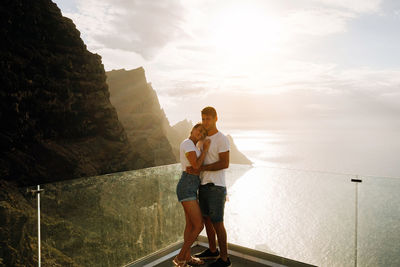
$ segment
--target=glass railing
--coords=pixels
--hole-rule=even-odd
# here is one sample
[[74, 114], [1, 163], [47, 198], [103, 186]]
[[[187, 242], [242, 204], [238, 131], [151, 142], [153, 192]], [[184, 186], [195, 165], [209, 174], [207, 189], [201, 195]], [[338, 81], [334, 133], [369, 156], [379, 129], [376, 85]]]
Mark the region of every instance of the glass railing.
[[[247, 172], [238, 173], [237, 166], [233, 166], [228, 170], [229, 184], [225, 213], [225, 223], [229, 243], [242, 246], [318, 266], [400, 266], [400, 194], [400, 179], [325, 172], [260, 166], [249, 168]], [[201, 234], [206, 236], [205, 229]]]
[[41, 230], [42, 266], [51, 266], [55, 264], [62, 266], [122, 266], [181, 240], [185, 220], [182, 208], [176, 199], [175, 188], [180, 176], [179, 165], [165, 166], [79, 179], [69, 180], [55, 183], [40, 185], [45, 191], [41, 195]]
[[358, 188], [359, 205], [358, 216], [358, 266], [400, 266], [400, 179], [396, 178], [370, 177], [363, 177], [362, 182]]
[[38, 266], [38, 238], [38, 217], [36, 187], [28, 188], [19, 188], [13, 183], [0, 180], [0, 266]]
[[[229, 243], [318, 266], [400, 266], [400, 179], [288, 169], [259, 166], [254, 167], [232, 164], [227, 171], [228, 200], [225, 211], [225, 223]], [[182, 240], [185, 221], [183, 210], [176, 197], [175, 189], [180, 176], [180, 164], [170, 165], [94, 177], [77, 179], [40, 185], [44, 192], [40, 193], [41, 221], [40, 249], [42, 266], [123, 266]], [[20, 246], [26, 262], [21, 265], [37, 266], [38, 260], [37, 194], [25, 193], [19, 209], [26, 209], [26, 216], [22, 220], [17, 213], [4, 212], [7, 201], [14, 205], [16, 200], [11, 198], [2, 202], [3, 212], [10, 218], [2, 220], [3, 235], [10, 240], [16, 237], [8, 232], [29, 232], [29, 246]], [[4, 252], [0, 257], [0, 265], [12, 262]], [[28, 188], [25, 192], [37, 191], [37, 186]]]

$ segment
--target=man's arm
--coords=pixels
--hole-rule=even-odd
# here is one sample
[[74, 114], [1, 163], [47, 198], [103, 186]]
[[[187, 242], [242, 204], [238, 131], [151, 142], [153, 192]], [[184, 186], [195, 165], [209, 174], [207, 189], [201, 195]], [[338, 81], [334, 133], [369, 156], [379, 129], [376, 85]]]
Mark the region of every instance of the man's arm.
[[211, 164], [206, 165], [202, 165], [200, 168], [200, 171], [217, 171], [223, 169], [225, 169], [229, 167], [229, 151], [224, 152], [220, 153], [219, 154], [219, 161], [216, 162]]

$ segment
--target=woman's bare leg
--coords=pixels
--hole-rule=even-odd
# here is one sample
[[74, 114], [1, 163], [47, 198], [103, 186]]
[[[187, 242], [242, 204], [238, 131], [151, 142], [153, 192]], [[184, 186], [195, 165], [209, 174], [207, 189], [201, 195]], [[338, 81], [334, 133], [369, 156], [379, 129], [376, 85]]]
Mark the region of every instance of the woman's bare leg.
[[[189, 216], [185, 211], [185, 216], [186, 224], [184, 234], [184, 241], [185, 241], [189, 238], [190, 234], [190, 233], [194, 231], [194, 227], [191, 221], [190, 220]], [[189, 259], [191, 255], [190, 249], [186, 252], [185, 259]]]
[[[186, 221], [184, 236], [184, 243], [180, 252], [177, 256], [178, 260], [182, 260], [190, 258], [190, 250], [191, 246], [194, 242], [202, 230], [204, 226], [203, 224], [202, 217], [199, 205], [196, 199], [195, 200], [187, 201], [181, 202], [184, 209]], [[189, 257], [187, 256], [189, 252]]]

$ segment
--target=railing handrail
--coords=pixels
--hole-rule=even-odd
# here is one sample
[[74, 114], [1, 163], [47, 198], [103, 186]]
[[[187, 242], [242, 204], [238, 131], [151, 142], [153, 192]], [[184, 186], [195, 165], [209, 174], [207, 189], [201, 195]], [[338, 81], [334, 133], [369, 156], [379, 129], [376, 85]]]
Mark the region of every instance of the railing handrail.
[[338, 175], [345, 176], [343, 175], [352, 176], [366, 177], [375, 178], [381, 178], [396, 179], [400, 179], [400, 177], [391, 176], [381, 175], [375, 175], [361, 174], [351, 173], [332, 171], [326, 171], [311, 169], [296, 168], [282, 167], [276, 166], [260, 165], [256, 165], [256, 167], [262, 167], [275, 169], [279, 169], [295, 171], [311, 172], [318, 173], [327, 174]]

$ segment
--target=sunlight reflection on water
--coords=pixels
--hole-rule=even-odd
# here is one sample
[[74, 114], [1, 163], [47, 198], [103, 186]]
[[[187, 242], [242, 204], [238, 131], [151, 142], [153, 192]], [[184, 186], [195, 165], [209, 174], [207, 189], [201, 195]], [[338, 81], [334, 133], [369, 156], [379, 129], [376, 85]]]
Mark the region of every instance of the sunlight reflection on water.
[[[354, 266], [355, 208], [355, 184], [350, 182], [351, 176], [258, 166], [254, 167], [232, 164], [227, 173], [227, 181], [229, 200], [226, 204], [225, 217], [225, 224], [228, 236], [228, 242], [278, 255], [288, 258], [320, 266]], [[396, 251], [400, 251], [400, 198], [397, 193], [400, 189], [400, 179], [387, 179], [375, 177], [366, 177], [359, 188], [359, 253], [358, 262], [366, 266], [397, 266], [400, 260]], [[378, 202], [375, 198], [382, 195]], [[374, 241], [372, 245], [370, 240]]]
[[345, 173], [351, 173], [363, 175], [385, 176], [400, 177], [400, 164], [398, 164], [398, 151], [400, 151], [400, 141], [398, 132], [389, 132], [369, 131], [368, 133], [361, 131], [280, 131], [276, 130], [274, 131], [233, 131], [232, 135], [238, 148], [257, 165], [265, 166], [294, 168], [308, 170], [331, 171]]

